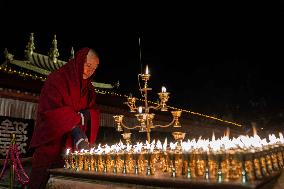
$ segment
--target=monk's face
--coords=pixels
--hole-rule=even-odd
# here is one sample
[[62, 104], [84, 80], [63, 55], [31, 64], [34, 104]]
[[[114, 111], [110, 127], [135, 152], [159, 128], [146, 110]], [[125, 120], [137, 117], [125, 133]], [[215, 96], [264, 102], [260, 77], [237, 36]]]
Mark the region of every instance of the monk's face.
[[99, 58], [95, 55], [90, 55], [90, 56], [88, 55], [85, 63], [84, 64], [83, 79], [87, 79], [91, 76], [92, 76], [95, 71], [97, 68], [99, 64]]

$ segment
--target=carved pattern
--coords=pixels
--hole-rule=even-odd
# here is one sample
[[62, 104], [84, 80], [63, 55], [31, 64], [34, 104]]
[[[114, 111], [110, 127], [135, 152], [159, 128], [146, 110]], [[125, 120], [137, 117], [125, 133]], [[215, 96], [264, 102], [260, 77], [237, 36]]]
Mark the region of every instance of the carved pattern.
[[0, 151], [1, 155], [5, 156], [6, 152], [10, 145], [10, 140], [11, 134], [15, 134], [16, 136], [16, 143], [21, 154], [22, 153], [27, 153], [25, 148], [27, 145], [28, 136], [27, 138], [28, 133], [27, 130], [28, 123], [21, 122], [15, 121], [10, 121], [9, 119], [5, 119], [5, 120], [1, 122], [0, 129]]

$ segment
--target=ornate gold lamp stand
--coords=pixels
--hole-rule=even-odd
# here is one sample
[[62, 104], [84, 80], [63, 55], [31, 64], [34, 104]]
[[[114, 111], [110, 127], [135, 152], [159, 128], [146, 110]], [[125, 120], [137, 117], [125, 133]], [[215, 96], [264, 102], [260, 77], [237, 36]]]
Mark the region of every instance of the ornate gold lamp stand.
[[[148, 92], [153, 89], [148, 87], [148, 82], [151, 76], [149, 73], [148, 66], [146, 66], [145, 74], [138, 74], [139, 84], [141, 79], [144, 83], [143, 88], [139, 88], [143, 99], [142, 101], [144, 104], [138, 107], [136, 105], [136, 98], [131, 95], [127, 98], [127, 102], [124, 103], [128, 105], [129, 109], [130, 107], [130, 112], [134, 113], [138, 121], [139, 125], [133, 126], [127, 126], [123, 121], [124, 115], [117, 115], [113, 116], [116, 124], [117, 131], [122, 132], [124, 128], [130, 130], [135, 129], [139, 129], [139, 132], [147, 132], [147, 139], [150, 144], [151, 138], [150, 134], [152, 129], [160, 127], [160, 128], [164, 128], [172, 126], [175, 127], [181, 127], [179, 120], [179, 118], [181, 115], [181, 111], [171, 111], [173, 118], [169, 124], [165, 125], [157, 125], [153, 124], [153, 122], [155, 115], [154, 113], [150, 113], [150, 109], [164, 111], [168, 111], [167, 104], [166, 104], [169, 98], [169, 92], [167, 92], [165, 87], [162, 87], [162, 90], [158, 94], [160, 100], [158, 104], [154, 106], [150, 106], [148, 100]], [[130, 142], [130, 133], [123, 133], [123, 137], [125, 140]]]

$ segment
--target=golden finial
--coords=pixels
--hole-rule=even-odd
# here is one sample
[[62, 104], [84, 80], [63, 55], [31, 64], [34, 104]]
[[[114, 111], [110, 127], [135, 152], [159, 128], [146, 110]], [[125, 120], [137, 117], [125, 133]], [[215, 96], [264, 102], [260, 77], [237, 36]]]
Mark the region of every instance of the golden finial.
[[49, 56], [53, 63], [57, 63], [57, 59], [59, 56], [59, 52], [57, 48], [57, 44], [56, 35], [54, 35], [54, 38], [52, 42], [52, 46], [49, 53]]
[[25, 51], [27, 59], [28, 58], [32, 55], [34, 50], [35, 50], [34, 37], [34, 33], [31, 33], [28, 44], [26, 46], [26, 50]]
[[73, 59], [74, 57], [74, 50], [73, 45], [71, 49], [71, 54], [70, 59]]
[[5, 48], [4, 53], [5, 57], [7, 61], [12, 61], [14, 56], [15, 55], [10, 54], [7, 49], [8, 48]]

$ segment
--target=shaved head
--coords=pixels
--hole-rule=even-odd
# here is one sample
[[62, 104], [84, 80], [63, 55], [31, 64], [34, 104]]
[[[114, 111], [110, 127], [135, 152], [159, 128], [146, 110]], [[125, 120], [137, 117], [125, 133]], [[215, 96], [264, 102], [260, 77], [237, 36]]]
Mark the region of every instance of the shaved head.
[[87, 55], [87, 58], [91, 58], [95, 57], [99, 58], [98, 55], [98, 53], [92, 49], [90, 49]]

